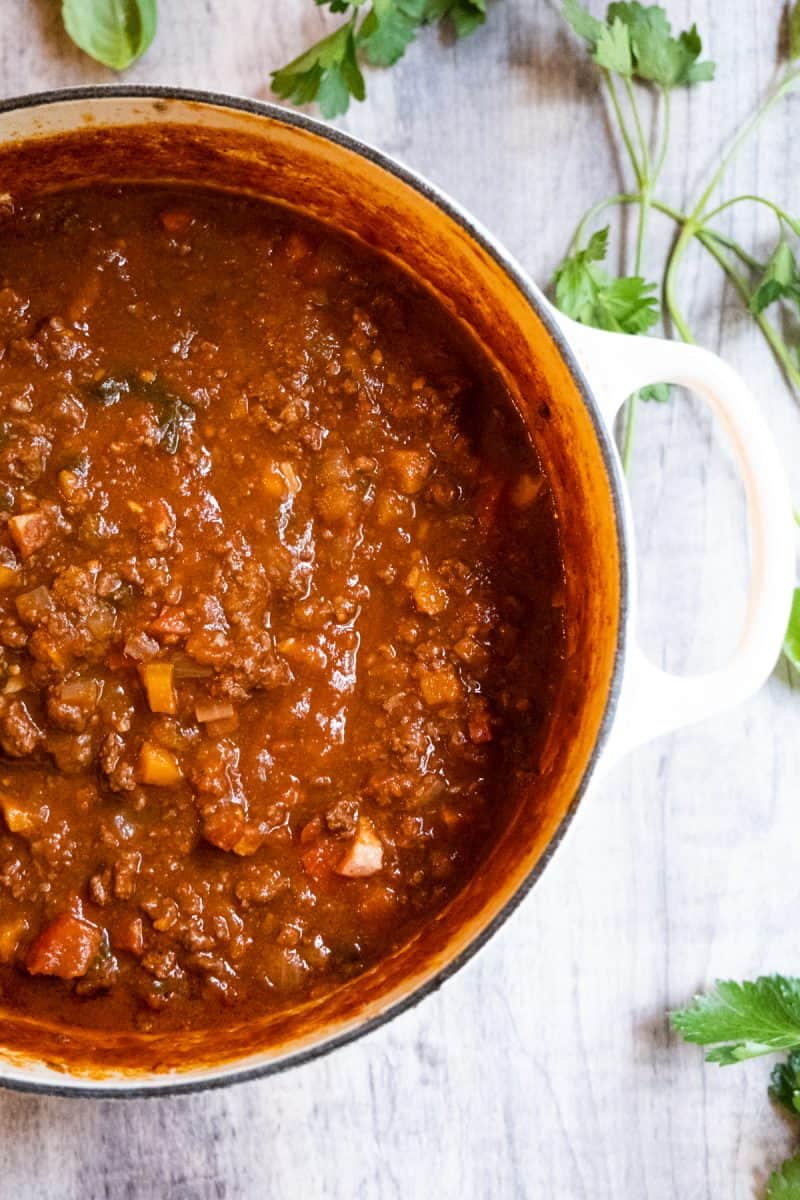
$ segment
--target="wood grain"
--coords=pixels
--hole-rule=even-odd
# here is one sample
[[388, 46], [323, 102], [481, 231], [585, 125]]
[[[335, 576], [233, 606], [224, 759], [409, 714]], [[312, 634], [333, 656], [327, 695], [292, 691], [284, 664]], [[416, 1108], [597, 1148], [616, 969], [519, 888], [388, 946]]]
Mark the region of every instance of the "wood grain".
[[[775, 969], [800, 973], [796, 926], [800, 698], [782, 666], [761, 694], [735, 713], [652, 745], [629, 758], [591, 797], [540, 885], [487, 949], [436, 996], [366, 1040], [286, 1076], [195, 1097], [131, 1102], [64, 1101], [0, 1093], [0, 1193], [39, 1200], [272, 1198], [551, 1198], [565, 1200], [750, 1200], [792, 1142], [792, 1133], [766, 1101], [764, 1061], [721, 1072], [669, 1036], [664, 1013], [712, 978]], [[595, 79], [564, 30], [554, 5], [540, 0], [498, 0], [485, 31], [458, 46], [441, 45], [432, 30], [394, 71], [369, 76], [370, 98], [342, 123], [444, 186], [493, 230], [542, 283], [548, 279], [583, 208], [622, 181]], [[640, 553], [641, 637], [655, 659], [680, 672], [723, 660], [741, 619], [746, 560], [744, 511], [736, 472], [703, 407], [679, 398], [642, 414], [633, 483]], [[295, 54], [326, 22], [308, 0], [162, 0], [159, 39], [128, 79], [197, 86], [267, 97], [269, 70]], [[688, 201], [723, 139], [751, 110], [774, 71], [780, 0], [669, 0], [670, 14], [683, 25], [696, 19], [719, 69], [719, 81], [677, 97], [674, 145], [662, 189], [679, 204]], [[697, 337], [741, 369], [759, 394], [800, 495], [798, 408], [736, 302], [699, 257], [688, 259], [680, 289]], [[5, 95], [113, 78], [65, 41], [54, 0], [25, 0], [0, 14], [0, 88]], [[726, 190], [763, 190], [795, 206], [799, 161], [796, 136], [800, 98], [787, 100], [732, 170]], [[746, 211], [738, 228], [754, 244], [767, 244], [773, 232], [765, 214]], [[671, 231], [656, 221], [650, 259], [653, 271]]]

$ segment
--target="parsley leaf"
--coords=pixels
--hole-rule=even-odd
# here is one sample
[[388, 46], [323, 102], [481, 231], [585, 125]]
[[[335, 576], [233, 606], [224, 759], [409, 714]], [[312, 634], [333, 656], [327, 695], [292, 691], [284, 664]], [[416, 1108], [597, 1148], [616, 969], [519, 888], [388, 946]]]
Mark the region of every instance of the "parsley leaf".
[[767, 1189], [765, 1195], [765, 1200], [800, 1200], [800, 1155], [788, 1160], [776, 1171], [771, 1174], [767, 1183]]
[[692, 1005], [671, 1014], [672, 1024], [687, 1041], [703, 1045], [719, 1044], [707, 1054], [707, 1061], [728, 1065], [750, 1058], [778, 1051], [800, 1047], [800, 979], [775, 975], [744, 982], [718, 981], [713, 989], [705, 995], [696, 996]]
[[598, 65], [617, 74], [656, 84], [665, 90], [678, 86], [713, 80], [716, 65], [710, 61], [698, 62], [703, 46], [695, 25], [673, 38], [670, 22], [664, 10], [658, 5], [646, 6], [636, 1], [611, 3], [608, 8], [606, 22], [599, 21], [586, 11], [578, 0], [565, 0], [563, 8], [564, 16], [576, 33], [588, 43], [591, 56]]
[[598, 265], [606, 258], [609, 231], [607, 227], [593, 234], [586, 247], [565, 260], [557, 269], [553, 277], [556, 303], [564, 313], [584, 324], [607, 330], [636, 334], [643, 333], [658, 321], [659, 311], [654, 285], [637, 276], [612, 278], [603, 267]]
[[750, 300], [750, 309], [756, 315], [776, 300], [786, 298], [800, 304], [800, 274], [793, 251], [786, 241], [781, 240], [766, 265], [764, 273], [758, 287]]
[[376, 66], [390, 66], [402, 57], [421, 24], [426, 21], [427, 0], [373, 0], [372, 10], [364, 19], [358, 35], [358, 43], [364, 50], [369, 61]]
[[669, 384], [665, 383], [653, 384], [641, 389], [638, 394], [640, 399], [644, 401], [661, 403], [668, 402], [671, 396], [671, 389]]
[[795, 669], [800, 671], [800, 587], [795, 589], [789, 622], [783, 645], [783, 651], [786, 657]]
[[365, 84], [357, 61], [354, 25], [353, 19], [319, 42], [283, 68], [272, 73], [272, 90], [280, 97], [301, 105], [317, 99], [323, 115], [328, 118], [339, 115], [347, 110], [351, 96], [358, 100], [365, 99]]
[[[356, 57], [360, 51], [373, 66], [391, 66], [401, 58], [420, 27], [435, 22], [450, 22], [459, 37], [467, 36], [485, 22], [487, 0], [314, 0], [319, 7], [328, 7], [332, 13], [351, 13], [349, 21], [284, 67], [272, 73], [272, 90], [280, 97], [301, 105], [317, 100], [324, 117], [334, 117], [347, 111], [351, 97], [362, 101], [365, 97], [365, 83]], [[360, 15], [369, 3], [370, 7], [361, 20]]]
[[666, 89], [714, 79], [715, 64], [711, 62], [696, 62], [702, 50], [702, 43], [695, 25], [675, 38], [672, 34], [671, 26], [664, 10], [658, 6], [646, 7], [636, 2], [626, 3], [613, 3], [609, 6], [608, 19], [620, 20], [627, 26], [635, 58], [637, 77], [657, 84]]
[[603, 22], [594, 17], [578, 0], [564, 0], [562, 12], [565, 18], [578, 36], [582, 38], [594, 49], [605, 27]]
[[785, 1063], [780, 1063], [774, 1067], [771, 1073], [769, 1091], [770, 1096], [796, 1118], [800, 1113], [800, 1049], [791, 1051]]
[[336, 14], [341, 13], [345, 13], [351, 8], [356, 8], [363, 4], [365, 0], [315, 0], [315, 4], [319, 7], [328, 7], [331, 13]]
[[602, 28], [594, 52], [594, 61], [603, 68], [622, 76], [629, 77], [633, 74], [633, 58], [629, 31], [625, 23], [616, 17], [611, 24]]
[[428, 21], [448, 19], [452, 24], [456, 34], [460, 38], [468, 36], [477, 30], [486, 21], [486, 0], [429, 0], [428, 11]]

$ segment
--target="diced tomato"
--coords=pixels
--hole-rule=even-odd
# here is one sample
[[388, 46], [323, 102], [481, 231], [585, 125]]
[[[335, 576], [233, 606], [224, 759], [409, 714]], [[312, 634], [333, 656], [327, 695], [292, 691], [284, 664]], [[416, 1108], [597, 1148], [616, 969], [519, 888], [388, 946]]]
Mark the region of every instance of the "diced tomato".
[[342, 851], [341, 843], [332, 838], [323, 840], [310, 847], [301, 857], [301, 863], [306, 874], [317, 883], [330, 878], [334, 873], [335, 865], [341, 857]]
[[112, 943], [116, 949], [127, 951], [137, 956], [143, 952], [143, 923], [140, 917], [126, 914], [115, 922], [112, 931]]
[[186, 614], [184, 610], [176, 606], [165, 606], [160, 613], [149, 626], [150, 631], [158, 635], [173, 636], [185, 636], [191, 631], [186, 619]]
[[301, 830], [299, 836], [300, 843], [303, 845], [309, 845], [318, 839], [322, 832], [322, 820], [320, 816], [315, 816]]
[[53, 530], [53, 521], [51, 515], [41, 509], [11, 517], [8, 522], [8, 529], [12, 539], [23, 558], [26, 558], [42, 547], [49, 539]]
[[85, 975], [100, 946], [102, 935], [100, 928], [87, 920], [72, 913], [65, 913], [58, 917], [37, 936], [27, 953], [26, 964], [29, 973], [55, 976], [64, 979], [72, 979]]

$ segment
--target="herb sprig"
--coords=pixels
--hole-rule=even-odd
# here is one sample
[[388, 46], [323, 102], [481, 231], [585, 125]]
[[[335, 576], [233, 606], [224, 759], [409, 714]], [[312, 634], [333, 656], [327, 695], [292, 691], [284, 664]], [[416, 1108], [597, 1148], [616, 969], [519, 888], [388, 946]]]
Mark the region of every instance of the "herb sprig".
[[[660, 197], [657, 188], [670, 145], [671, 95], [674, 89], [712, 81], [716, 64], [702, 58], [702, 41], [695, 25], [675, 36], [665, 12], [659, 5], [646, 6], [636, 0], [610, 3], [604, 21], [593, 16], [579, 0], [563, 0], [562, 13], [600, 70], [632, 175], [631, 187], [594, 203], [579, 222], [565, 257], [553, 277], [556, 303], [566, 314], [583, 323], [633, 334], [646, 333], [661, 319], [666, 328], [688, 343], [695, 341], [679, 300], [681, 267], [688, 247], [696, 241], [718, 266], [763, 334], [791, 387], [800, 395], [800, 356], [796, 345], [789, 344], [780, 329], [781, 307], [800, 317], [800, 273], [795, 246], [800, 234], [800, 218], [767, 196], [747, 191], [717, 203], [714, 196], [737, 155], [778, 102], [800, 84], [800, 0], [794, 1], [788, 16], [788, 55], [778, 78], [754, 114], [741, 127], [687, 212]], [[638, 219], [632, 275], [612, 279], [603, 271], [604, 284], [593, 303], [586, 299], [607, 250], [609, 226], [591, 232], [601, 213], [634, 205]], [[765, 259], [718, 229], [718, 219], [731, 208], [756, 205], [770, 210], [776, 222], [775, 245]], [[676, 235], [657, 282], [646, 283], [643, 274], [648, 227], [654, 211], [674, 223]], [[621, 455], [626, 471], [631, 461], [639, 400], [667, 400], [670, 390], [662, 383], [629, 397], [622, 416]], [[789, 661], [800, 670], [800, 592], [798, 588], [784, 648]], [[615, 325], [609, 324], [609, 299], [633, 294], [648, 301], [646, 309], [621, 310]], [[650, 92], [650, 123], [643, 120], [642, 92]]]
[[363, 58], [372, 65], [382, 67], [391, 66], [401, 58], [421, 27], [435, 23], [448, 23], [458, 37], [469, 36], [486, 20], [486, 0], [314, 0], [319, 7], [328, 7], [332, 13], [343, 14], [347, 19], [338, 29], [315, 44], [287, 65], [272, 73], [272, 91], [280, 97], [302, 105], [316, 100], [323, 115], [330, 118], [346, 112], [351, 98], [363, 101], [367, 92], [359, 60]]
[[[279, 97], [300, 105], [317, 102], [324, 117], [331, 118], [347, 112], [351, 98], [362, 102], [367, 94], [360, 61], [379, 67], [389, 67], [400, 59], [423, 26], [437, 24], [448, 27], [460, 38], [470, 35], [485, 22], [487, 0], [313, 0], [317, 6], [346, 17], [344, 22], [285, 66], [271, 73], [271, 89]], [[66, 33], [79, 48], [99, 62], [118, 71], [126, 69], [148, 49], [156, 33], [157, 0], [62, 0], [62, 17]]]
[[[774, 975], [743, 982], [718, 981], [709, 992], [695, 996], [690, 1005], [671, 1014], [672, 1026], [689, 1042], [709, 1047], [707, 1061], [726, 1066], [759, 1056], [788, 1050], [788, 1058], [773, 1068], [768, 1089], [770, 1097], [794, 1118], [800, 1118], [800, 979]], [[769, 1177], [764, 1200], [800, 1200], [800, 1153], [789, 1159]]]

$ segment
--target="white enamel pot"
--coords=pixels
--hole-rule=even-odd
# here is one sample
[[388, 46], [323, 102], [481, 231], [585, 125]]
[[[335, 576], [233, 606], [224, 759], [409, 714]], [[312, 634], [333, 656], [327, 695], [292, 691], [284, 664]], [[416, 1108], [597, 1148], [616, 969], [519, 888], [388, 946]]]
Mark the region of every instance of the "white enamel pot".
[[[738, 704], [762, 685], [778, 658], [795, 585], [792, 507], [779, 457], [757, 403], [743, 380], [713, 353], [651, 338], [637, 339], [585, 329], [557, 314], [528, 277], [475, 221], [418, 176], [350, 137], [299, 115], [256, 102], [181, 90], [134, 88], [74, 90], [24, 98], [0, 105], [0, 189], [13, 197], [95, 181], [171, 181], [243, 191], [288, 204], [336, 225], [397, 259], [470, 329], [503, 374], [541, 455], [557, 504], [566, 572], [567, 670], [541, 760], [520, 792], [515, 816], [464, 890], [408, 945], [340, 990], [275, 1018], [184, 1034], [115, 1036], [90, 1030], [38, 1025], [19, 1013], [5, 1012], [0, 1027], [0, 1081], [9, 1087], [84, 1095], [142, 1095], [217, 1086], [294, 1065], [360, 1035], [419, 1000], [453, 973], [493, 933], [540, 876], [594, 775], [640, 743]], [[748, 502], [751, 567], [747, 615], [737, 648], [724, 668], [688, 678], [666, 674], [648, 660], [635, 642], [635, 549], [629, 500], [611, 433], [616, 412], [630, 393], [656, 381], [683, 385], [709, 402], [728, 434], [740, 465]]]

